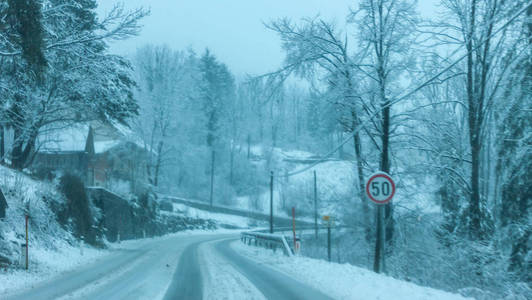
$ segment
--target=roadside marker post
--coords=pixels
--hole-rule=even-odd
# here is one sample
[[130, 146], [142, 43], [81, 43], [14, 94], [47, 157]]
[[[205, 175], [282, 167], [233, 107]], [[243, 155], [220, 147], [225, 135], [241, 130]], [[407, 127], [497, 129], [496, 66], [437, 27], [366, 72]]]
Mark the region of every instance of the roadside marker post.
[[395, 194], [395, 183], [389, 174], [382, 172], [378, 172], [373, 174], [372, 174], [366, 183], [366, 194], [371, 201], [378, 205], [377, 210], [377, 226], [376, 235], [377, 235], [375, 247], [374, 266], [374, 271], [378, 273], [385, 270], [385, 246], [384, 213], [384, 205], [390, 202]]
[[80, 236], [80, 255], [83, 256], [84, 254], [83, 250], [84, 246], [84, 236]]

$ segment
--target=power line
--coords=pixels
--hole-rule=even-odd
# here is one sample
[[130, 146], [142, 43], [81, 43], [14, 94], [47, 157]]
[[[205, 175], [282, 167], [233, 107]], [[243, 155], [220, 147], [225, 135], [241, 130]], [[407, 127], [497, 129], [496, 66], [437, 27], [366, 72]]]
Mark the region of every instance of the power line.
[[[308, 166], [296, 171], [276, 176], [279, 177], [290, 177], [299, 174], [308, 170], [323, 162], [342, 147], [345, 144], [353, 138], [356, 133], [360, 130], [379, 114], [379, 110], [371, 115], [368, 119], [353, 129], [352, 133], [335, 148], [320, 159]], [[455, 66], [467, 57], [468, 53], [466, 53], [450, 65], [409, 92], [381, 107], [382, 108], [388, 107], [401, 101], [425, 87]], [[508, 26], [532, 5], [532, 1], [531, 1], [515, 14], [503, 25], [491, 35], [487, 37], [476, 47], [471, 50], [476, 50], [482, 46], [487, 40], [491, 39], [497, 35]], [[459, 50], [464, 45], [460, 45]]]

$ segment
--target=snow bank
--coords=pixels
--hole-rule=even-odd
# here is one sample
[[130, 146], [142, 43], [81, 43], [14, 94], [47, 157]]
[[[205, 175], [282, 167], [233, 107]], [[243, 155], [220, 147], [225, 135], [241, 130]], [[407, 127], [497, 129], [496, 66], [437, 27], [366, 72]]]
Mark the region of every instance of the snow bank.
[[[249, 228], [250, 220], [245, 217], [231, 215], [218, 213], [214, 213], [205, 211], [187, 206], [183, 204], [173, 203], [173, 210], [178, 214], [183, 215], [187, 217], [199, 219], [211, 220], [215, 221], [218, 225], [228, 225], [232, 227], [241, 228]], [[165, 211], [160, 213], [166, 213]]]
[[8, 269], [0, 270], [0, 299], [3, 295], [31, 287], [35, 284], [51, 277], [67, 271], [75, 269], [79, 266], [88, 264], [108, 253], [108, 251], [85, 246], [81, 247], [77, 246], [72, 246], [65, 242], [60, 242], [56, 246], [57, 250], [48, 249], [36, 246], [34, 247], [30, 246], [29, 251], [30, 263], [29, 270], [19, 269]]
[[[82, 245], [58, 223], [56, 215], [51, 211], [50, 206], [62, 202], [64, 197], [58, 192], [53, 183], [37, 181], [24, 174], [5, 167], [0, 166], [0, 185], [9, 206], [6, 212], [6, 217], [4, 221], [0, 221], [0, 255], [9, 259], [15, 268], [0, 269], [0, 298], [8, 290], [21, 288], [63, 271], [72, 269], [79, 265], [88, 263], [106, 252]], [[29, 230], [29, 270], [23, 270], [21, 265], [16, 266], [20, 261], [21, 244], [25, 242], [25, 209], [28, 204], [30, 209]]]
[[378, 299], [409, 300], [448, 300], [469, 299], [459, 295], [417, 285], [380, 274], [348, 264], [340, 264], [302, 257], [290, 257], [264, 249], [245, 245], [239, 241], [235, 241], [231, 245], [236, 251], [259, 262], [279, 270], [296, 279], [325, 293], [335, 299], [355, 299], [365, 300]]

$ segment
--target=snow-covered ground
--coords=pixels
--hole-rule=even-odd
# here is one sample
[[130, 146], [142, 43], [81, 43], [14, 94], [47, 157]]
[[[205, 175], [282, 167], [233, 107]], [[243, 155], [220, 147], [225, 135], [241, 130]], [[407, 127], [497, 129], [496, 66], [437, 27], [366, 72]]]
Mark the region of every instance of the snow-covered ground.
[[[309, 162], [297, 162], [317, 158], [316, 153], [298, 150], [291, 150], [279, 148], [263, 148], [259, 146], [253, 146], [250, 151], [258, 159], [256, 164], [263, 164], [269, 159], [272, 167], [275, 171], [277, 176], [274, 185], [274, 208], [277, 214], [286, 215], [287, 208], [282, 209], [283, 199], [297, 199], [297, 208], [313, 211], [313, 182], [314, 178], [313, 171], [317, 173], [317, 186], [319, 211], [321, 215], [342, 216], [345, 212], [346, 201], [359, 204], [358, 180], [355, 162], [347, 160], [327, 160], [305, 171], [288, 178], [282, 177], [286, 174], [299, 171], [309, 166]], [[397, 207], [397, 211], [401, 212], [405, 209], [410, 211], [414, 210], [420, 213], [437, 213], [441, 210], [434, 200], [434, 196], [438, 187], [430, 173], [425, 175], [422, 182], [418, 182], [401, 170], [394, 170], [398, 174], [393, 174], [397, 189], [396, 194], [393, 200]], [[259, 195], [258, 202], [260, 211], [269, 212], [269, 191]], [[239, 207], [248, 207], [251, 202], [249, 197], [239, 197], [235, 200]], [[366, 171], [365, 180], [369, 178], [372, 172]]]
[[63, 241], [63, 243], [56, 245], [56, 250], [41, 248], [29, 248], [29, 253], [30, 261], [29, 270], [19, 269], [8, 269], [0, 270], [0, 296], [9, 291], [24, 289], [30, 287], [36, 283], [64, 272], [75, 269], [80, 266], [93, 262], [104, 255], [109, 253], [109, 250], [96, 249], [92, 247], [82, 246], [84, 247], [74, 247]]
[[323, 260], [319, 260], [302, 257], [287, 257], [279, 252], [275, 253], [265, 249], [246, 245], [236, 240], [231, 245], [237, 252], [283, 272], [302, 282], [319, 290], [335, 299], [370, 300], [376, 299], [413, 300], [448, 300], [469, 299], [456, 294], [417, 285], [373, 272], [365, 269], [346, 264], [329, 263]]
[[220, 255], [214, 248], [214, 242], [209, 242], [202, 245], [199, 250], [199, 258], [203, 274], [204, 286], [204, 299], [238, 299], [261, 300], [266, 299], [262, 294], [244, 275], [239, 272]]
[[[30, 287], [41, 281], [90, 264], [118, 249], [136, 248], [140, 244], [152, 239], [128, 241], [117, 244], [109, 244], [109, 249], [103, 250], [84, 245], [62, 226], [58, 223], [56, 214], [51, 210], [50, 206], [64, 201], [63, 195], [56, 189], [56, 183], [36, 180], [24, 174], [5, 167], [0, 166], [0, 186], [6, 198], [8, 205], [6, 217], [0, 224], [0, 255], [16, 265], [8, 268], [0, 268], [0, 297], [10, 291], [16, 291]], [[183, 207], [179, 208], [187, 215], [192, 218], [201, 218], [212, 219], [218, 223], [240, 228], [248, 228], [248, 219], [240, 217], [221, 214], [214, 214], [190, 208]], [[25, 242], [24, 238], [25, 232], [24, 220], [25, 208], [29, 205], [30, 209], [29, 232], [29, 270], [24, 270], [21, 266], [17, 267], [21, 257], [21, 244]], [[179, 235], [224, 233], [229, 231], [223, 229], [218, 231], [192, 232], [180, 232]], [[168, 237], [160, 237], [164, 239]]]
[[[0, 294], [9, 288], [14, 288], [25, 286], [62, 271], [74, 268], [79, 265], [87, 263], [102, 255], [103, 251], [88, 247], [80, 247], [79, 241], [77, 240], [57, 222], [57, 217], [51, 210], [49, 205], [53, 202], [61, 202], [63, 197], [57, 190], [53, 183], [37, 181], [22, 173], [0, 166], [0, 185], [9, 206], [6, 212], [6, 219], [0, 222], [0, 254], [16, 265], [21, 261], [21, 244], [25, 243], [25, 210], [28, 206], [30, 210], [29, 229], [29, 271], [11, 268], [0, 270]], [[83, 256], [80, 249], [83, 248]]]
[[[187, 217], [207, 220], [209, 219], [215, 221], [218, 225], [223, 226], [229, 226], [237, 228], [249, 228], [250, 220], [249, 218], [238, 216], [219, 213], [213, 213], [187, 206], [187, 205], [177, 203], [173, 203], [173, 209], [176, 214]], [[169, 213], [167, 212], [161, 212], [164, 213]]]
[[[75, 247], [65, 244], [57, 245], [57, 250], [31, 249], [30, 254], [34, 263], [30, 265], [29, 270], [17, 269], [8, 269], [0, 270], [0, 299], [4, 295], [30, 288], [39, 283], [54, 277], [93, 263], [96, 263], [107, 256], [120, 250], [129, 250], [138, 249], [144, 246], [173, 239], [176, 237], [189, 237], [202, 235], [225, 234], [231, 234], [238, 233], [238, 230], [220, 229], [215, 230], [191, 230], [174, 233], [159, 237], [133, 240], [123, 241], [120, 243], [108, 243], [108, 249], [98, 249], [86, 246], [80, 247], [80, 245]], [[98, 286], [104, 284], [107, 280], [102, 280]]]

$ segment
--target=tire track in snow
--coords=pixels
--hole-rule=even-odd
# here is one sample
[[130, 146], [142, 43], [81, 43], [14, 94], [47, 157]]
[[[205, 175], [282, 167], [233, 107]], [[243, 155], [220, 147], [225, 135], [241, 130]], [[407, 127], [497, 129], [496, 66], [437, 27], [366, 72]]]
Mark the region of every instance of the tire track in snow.
[[[215, 249], [216, 244], [226, 239], [206, 242], [200, 245], [199, 250], [199, 262], [204, 274], [204, 299], [214, 300], [229, 299], [266, 300], [264, 296], [247, 278], [234, 268], [232, 264], [219, 254]], [[235, 237], [228, 240], [234, 241]]]
[[198, 262], [197, 248], [201, 242], [197, 242], [188, 246], [184, 251], [179, 261], [176, 271], [163, 299], [168, 300], [184, 299], [191, 300], [199, 300], [203, 299], [203, 285], [200, 268]]
[[264, 294], [267, 299], [273, 299], [277, 300], [284, 299], [300, 299], [304, 300], [317, 299], [332, 299], [319, 291], [296, 280], [259, 262], [251, 260], [235, 252], [229, 245], [233, 240], [227, 239], [216, 244], [215, 249], [220, 253], [240, 272], [260, 290]]

